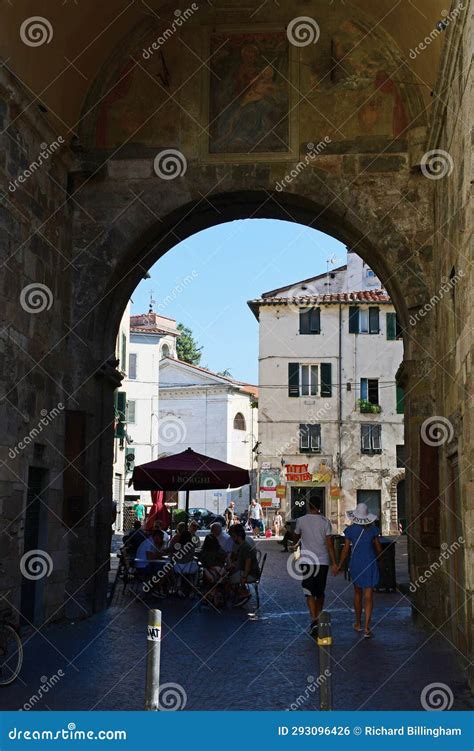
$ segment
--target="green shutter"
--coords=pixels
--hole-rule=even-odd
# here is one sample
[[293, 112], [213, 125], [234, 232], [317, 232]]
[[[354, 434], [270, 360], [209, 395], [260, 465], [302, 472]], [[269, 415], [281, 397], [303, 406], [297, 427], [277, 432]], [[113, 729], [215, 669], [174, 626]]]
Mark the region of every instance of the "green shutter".
[[325, 396], [332, 397], [332, 363], [321, 363], [321, 396]]
[[396, 410], [398, 414], [403, 414], [404, 412], [404, 390], [401, 386], [397, 385], [396, 388]]
[[288, 395], [291, 397], [299, 397], [299, 363], [288, 363]]
[[313, 308], [311, 317], [310, 322], [310, 328], [312, 334], [321, 334], [321, 323], [320, 308]]
[[122, 438], [125, 436], [125, 432], [126, 398], [126, 392], [119, 391], [117, 394], [116, 409], [116, 428], [115, 433], [116, 437]]
[[357, 306], [349, 306], [349, 333], [359, 333], [359, 311]]
[[396, 313], [390, 312], [386, 314], [386, 336], [387, 340], [396, 340]]

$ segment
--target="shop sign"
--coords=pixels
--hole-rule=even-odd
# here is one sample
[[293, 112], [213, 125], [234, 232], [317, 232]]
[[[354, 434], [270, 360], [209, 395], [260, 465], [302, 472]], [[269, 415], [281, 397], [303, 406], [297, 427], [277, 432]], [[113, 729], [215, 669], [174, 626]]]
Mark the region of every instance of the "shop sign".
[[286, 486], [284, 485], [277, 485], [275, 489], [276, 494], [277, 498], [285, 498], [286, 496]]
[[307, 482], [313, 480], [313, 475], [308, 470], [308, 464], [289, 464], [285, 466], [286, 472], [286, 477], [287, 481]]
[[261, 469], [260, 474], [260, 490], [275, 490], [276, 486], [280, 484], [280, 470], [276, 468], [264, 469], [266, 470]]

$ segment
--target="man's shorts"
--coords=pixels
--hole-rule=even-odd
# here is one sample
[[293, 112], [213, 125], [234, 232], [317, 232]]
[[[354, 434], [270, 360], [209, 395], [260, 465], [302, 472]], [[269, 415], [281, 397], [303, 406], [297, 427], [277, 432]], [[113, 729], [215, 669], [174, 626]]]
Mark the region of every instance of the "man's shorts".
[[257, 519], [251, 518], [250, 521], [250, 523], [252, 527], [254, 530], [258, 528], [259, 529], [261, 530], [263, 528], [263, 524], [262, 521]]
[[302, 577], [302, 586], [306, 597], [307, 596], [312, 596], [316, 598], [320, 598], [324, 597], [329, 565], [321, 565], [317, 566], [308, 564], [300, 564], [300, 569]]

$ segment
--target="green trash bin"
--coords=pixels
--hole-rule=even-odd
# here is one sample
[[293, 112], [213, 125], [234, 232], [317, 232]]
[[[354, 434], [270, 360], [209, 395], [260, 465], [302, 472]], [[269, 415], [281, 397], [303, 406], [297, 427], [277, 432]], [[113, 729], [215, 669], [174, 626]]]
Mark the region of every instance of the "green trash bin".
[[396, 591], [397, 587], [396, 578], [395, 558], [396, 544], [395, 540], [390, 540], [382, 538], [380, 541], [382, 549], [382, 552], [379, 565], [380, 575], [379, 583], [376, 589], [378, 591]]

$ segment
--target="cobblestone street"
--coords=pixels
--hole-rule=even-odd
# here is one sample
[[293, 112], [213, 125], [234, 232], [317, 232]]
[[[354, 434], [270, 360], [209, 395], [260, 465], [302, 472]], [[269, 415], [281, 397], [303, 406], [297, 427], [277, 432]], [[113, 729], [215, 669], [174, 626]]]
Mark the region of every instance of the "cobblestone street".
[[[287, 557], [274, 540], [259, 543], [268, 555], [261, 587], [262, 604], [258, 616], [248, 615], [254, 605], [252, 600], [245, 610], [227, 610], [220, 614], [200, 609], [198, 600], [153, 600], [163, 611], [161, 682], [179, 684], [186, 695], [186, 710], [276, 710], [288, 708], [300, 698], [299, 706], [303, 711], [317, 708], [318, 694], [307, 690], [318, 673], [317, 648], [307, 632], [308, 620], [300, 584], [288, 577], [286, 566]], [[454, 694], [454, 709], [466, 709], [470, 707], [461, 656], [441, 634], [414, 627], [408, 598], [399, 592], [375, 595], [374, 640], [364, 640], [352, 630], [353, 616], [351, 609], [352, 585], [341, 576], [328, 578], [327, 608], [332, 614], [334, 645], [333, 689], [335, 710], [420, 710], [420, 693], [427, 684], [440, 681], [448, 685]], [[2, 689], [1, 702], [4, 709], [20, 709], [37, 693], [39, 686], [61, 670], [64, 675], [39, 701], [33, 703], [35, 709], [75, 710], [138, 710], [143, 709], [147, 607], [118, 590], [111, 607], [93, 618], [73, 624], [54, 624], [37, 633], [25, 635], [25, 663], [20, 679], [10, 687]], [[403, 539], [398, 545], [397, 563], [400, 582], [406, 569], [406, 547]]]

